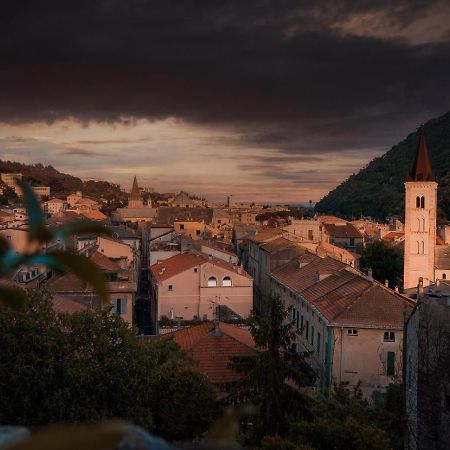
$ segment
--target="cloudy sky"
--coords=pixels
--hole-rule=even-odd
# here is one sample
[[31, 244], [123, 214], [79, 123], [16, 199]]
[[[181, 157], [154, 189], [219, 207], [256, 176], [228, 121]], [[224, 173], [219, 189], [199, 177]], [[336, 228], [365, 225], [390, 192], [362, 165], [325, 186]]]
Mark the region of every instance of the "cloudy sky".
[[363, 165], [385, 151], [425, 121], [450, 110], [450, 3], [446, 1], [369, 1], [159, 0], [32, 0], [25, 2], [11, 0], [1, 3], [0, 22], [0, 158], [25, 162], [41, 162], [78, 176], [111, 180], [128, 188], [135, 173], [142, 184], [163, 191], [186, 190], [216, 199], [232, 193], [236, 200], [299, 201], [316, 200]]

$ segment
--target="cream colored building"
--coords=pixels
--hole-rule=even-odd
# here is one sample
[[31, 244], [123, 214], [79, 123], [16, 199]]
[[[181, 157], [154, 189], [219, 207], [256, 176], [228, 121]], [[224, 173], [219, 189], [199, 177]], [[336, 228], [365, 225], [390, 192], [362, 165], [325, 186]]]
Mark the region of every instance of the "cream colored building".
[[67, 210], [67, 202], [64, 201], [58, 198], [54, 198], [47, 201], [42, 204], [44, 211], [51, 215], [57, 214], [63, 212], [66, 208]]
[[286, 307], [290, 307], [291, 320], [299, 333], [291, 350], [311, 352], [306, 361], [317, 375], [316, 386], [328, 388], [334, 383], [348, 382], [351, 387], [356, 387], [360, 382], [364, 396], [369, 397], [376, 391], [383, 392], [389, 384], [402, 379], [402, 352], [404, 319], [412, 310], [413, 302], [345, 264], [331, 258], [321, 258], [308, 252], [272, 271], [272, 295], [278, 295], [283, 301]]
[[252, 283], [252, 278], [240, 267], [203, 254], [184, 253], [151, 265], [152, 307], [151, 320], [154, 330], [158, 331], [158, 321], [164, 316], [170, 319], [193, 320], [213, 320], [217, 306], [225, 305], [242, 318], [248, 318], [252, 309], [253, 292]]
[[404, 289], [416, 288], [421, 277], [425, 287], [436, 281], [435, 266], [436, 228], [437, 200], [437, 186], [436, 177], [432, 169], [423, 131], [422, 130], [413, 167], [405, 183], [405, 241], [404, 264]]
[[178, 235], [191, 237], [189, 238], [193, 239], [198, 239], [202, 236], [205, 231], [205, 223], [202, 219], [202, 221], [174, 221], [174, 227], [175, 231]]

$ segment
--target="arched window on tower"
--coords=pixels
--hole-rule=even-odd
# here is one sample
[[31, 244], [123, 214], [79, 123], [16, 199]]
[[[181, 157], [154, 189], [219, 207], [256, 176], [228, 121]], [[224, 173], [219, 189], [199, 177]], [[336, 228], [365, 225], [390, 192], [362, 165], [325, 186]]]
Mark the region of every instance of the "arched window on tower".
[[421, 219], [419, 218], [417, 218], [417, 231], [420, 232], [421, 232]]
[[443, 273], [442, 275], [442, 279], [444, 279], [445, 281], [446, 277], [446, 273]]
[[424, 254], [425, 245], [423, 240], [421, 243], [421, 254]]
[[422, 220], [422, 232], [425, 232], [425, 220], [424, 218], [420, 219]]
[[416, 208], [420, 208], [420, 198], [418, 195], [416, 198]]
[[421, 205], [420, 203], [421, 208], [425, 208], [425, 200], [424, 196], [421, 197], [421, 203], [420, 201]]
[[417, 243], [417, 254], [420, 254], [420, 244], [417, 240], [416, 245]]

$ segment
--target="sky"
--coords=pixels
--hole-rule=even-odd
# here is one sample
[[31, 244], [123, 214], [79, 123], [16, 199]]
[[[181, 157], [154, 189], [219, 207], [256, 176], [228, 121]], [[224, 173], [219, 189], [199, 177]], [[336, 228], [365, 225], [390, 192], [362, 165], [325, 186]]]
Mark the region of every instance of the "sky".
[[159, 0], [33, 0], [22, 2], [2, 1], [0, 19], [0, 159], [49, 164], [61, 171], [82, 177], [109, 180], [129, 189], [135, 174], [141, 185], [165, 192], [184, 190], [219, 201], [232, 193], [235, 200], [290, 202], [315, 201], [375, 157], [382, 154], [424, 122], [450, 110], [450, 2], [438, 0], [414, 1], [371, 1]]

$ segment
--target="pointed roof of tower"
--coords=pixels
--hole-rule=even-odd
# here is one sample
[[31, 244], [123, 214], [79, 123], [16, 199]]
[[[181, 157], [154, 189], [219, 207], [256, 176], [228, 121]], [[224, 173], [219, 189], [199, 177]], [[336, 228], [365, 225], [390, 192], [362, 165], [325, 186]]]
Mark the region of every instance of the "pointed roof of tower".
[[132, 188], [130, 195], [130, 199], [138, 200], [142, 199], [141, 198], [138, 185], [136, 176], [134, 176], [134, 178]]
[[419, 143], [418, 145], [414, 162], [412, 169], [408, 177], [408, 181], [435, 181], [436, 177], [433, 171], [430, 160], [429, 155], [428, 149], [426, 143], [423, 127], [420, 132]]

